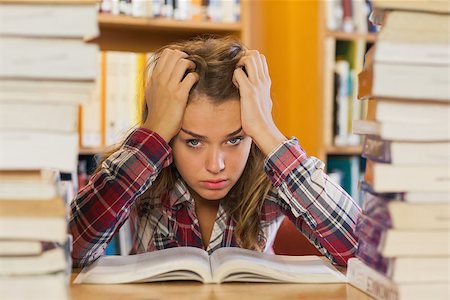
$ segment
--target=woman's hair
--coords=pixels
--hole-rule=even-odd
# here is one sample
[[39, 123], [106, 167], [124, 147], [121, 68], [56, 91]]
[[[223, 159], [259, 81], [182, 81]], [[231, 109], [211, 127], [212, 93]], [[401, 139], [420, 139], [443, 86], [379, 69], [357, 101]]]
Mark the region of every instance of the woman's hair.
[[[187, 58], [195, 63], [196, 67], [195, 72], [199, 75], [199, 79], [190, 92], [188, 102], [198, 96], [205, 96], [213, 103], [219, 104], [229, 100], [239, 98], [239, 90], [232, 82], [233, 74], [237, 64], [246, 49], [241, 42], [230, 37], [202, 36], [191, 40], [173, 43], [157, 50], [149, 61], [145, 78], [147, 78], [165, 48], [183, 51], [188, 54]], [[264, 171], [264, 161], [265, 157], [256, 145], [252, 144], [248, 160], [240, 178], [228, 194], [225, 208], [235, 224], [235, 231], [237, 242], [240, 247], [261, 251], [265, 244], [260, 221], [261, 212], [264, 200], [271, 186], [270, 182]], [[138, 212], [140, 207], [162, 197], [167, 197], [169, 191], [173, 188], [176, 181], [179, 176], [173, 163], [171, 166], [163, 169], [153, 184], [136, 203]], [[144, 123], [148, 114], [148, 108], [144, 100], [140, 123]], [[114, 152], [113, 150], [104, 159]]]

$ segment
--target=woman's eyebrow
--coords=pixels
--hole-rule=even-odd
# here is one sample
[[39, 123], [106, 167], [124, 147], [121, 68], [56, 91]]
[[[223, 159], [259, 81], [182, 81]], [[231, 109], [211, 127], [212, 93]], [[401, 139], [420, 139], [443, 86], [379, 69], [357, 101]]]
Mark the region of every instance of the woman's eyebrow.
[[[182, 131], [198, 139], [202, 140], [206, 140], [208, 139], [207, 137], [193, 132], [189, 130], [187, 130], [183, 128], [181, 128], [181, 132]], [[229, 134], [226, 135], [227, 138], [232, 137], [236, 135], [242, 131], [242, 127], [240, 127], [240, 128], [234, 131]]]

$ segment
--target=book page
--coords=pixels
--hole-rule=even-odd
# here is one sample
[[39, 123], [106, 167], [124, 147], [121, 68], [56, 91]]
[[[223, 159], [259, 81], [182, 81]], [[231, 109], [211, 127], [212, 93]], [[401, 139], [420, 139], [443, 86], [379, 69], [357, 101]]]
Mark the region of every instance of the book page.
[[249, 282], [290, 282], [313, 283], [331, 283], [346, 282], [345, 277], [330, 264], [326, 262], [317, 256], [285, 256], [262, 253], [245, 249], [235, 248], [222, 248], [215, 251], [210, 257], [213, 280], [217, 282], [242, 281]]
[[103, 256], [91, 265], [83, 269], [79, 276], [75, 279], [74, 283], [87, 283], [108, 284], [121, 283], [144, 282], [174, 280], [186, 280], [207, 281], [211, 280], [209, 260], [207, 252], [199, 248], [189, 247], [178, 247], [135, 255], [123, 256]]

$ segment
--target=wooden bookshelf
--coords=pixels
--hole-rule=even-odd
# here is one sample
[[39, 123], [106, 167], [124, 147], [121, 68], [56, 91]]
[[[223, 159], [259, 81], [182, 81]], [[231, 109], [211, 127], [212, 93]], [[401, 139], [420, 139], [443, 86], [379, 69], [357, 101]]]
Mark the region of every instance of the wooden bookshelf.
[[356, 145], [358, 146], [327, 146], [325, 150], [327, 155], [360, 155], [362, 152], [362, 146], [360, 145]]
[[326, 31], [326, 36], [335, 38], [337, 40], [351, 41], [358, 40], [363, 40], [367, 42], [375, 42], [377, 37], [377, 33], [362, 33], [352, 32], [332, 31]]
[[99, 44], [101, 50], [120, 51], [145, 52], [153, 51], [163, 46], [178, 40], [183, 40], [191, 38], [196, 35], [207, 34], [230, 35], [240, 37], [242, 29], [241, 23], [223, 23], [203, 21], [182, 21], [160, 18], [139, 18], [130, 16], [105, 14], [99, 13], [98, 19], [100, 30], [100, 36], [88, 41]]
[[97, 18], [101, 28], [117, 28], [134, 30], [139, 29], [152, 31], [155, 30], [161, 30], [173, 32], [186, 31], [190, 33], [210, 32], [223, 33], [240, 33], [241, 29], [241, 23], [227, 23], [203, 21], [184, 21], [162, 18], [139, 18], [130, 16], [99, 13]]
[[103, 153], [107, 150], [103, 147], [96, 147], [94, 148], [80, 148], [78, 152], [80, 156], [81, 155], [93, 155]]

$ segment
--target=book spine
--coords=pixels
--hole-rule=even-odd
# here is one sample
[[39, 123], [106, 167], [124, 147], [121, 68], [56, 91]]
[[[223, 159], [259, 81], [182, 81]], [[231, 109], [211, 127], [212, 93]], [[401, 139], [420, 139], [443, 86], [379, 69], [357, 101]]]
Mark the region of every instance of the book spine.
[[391, 163], [391, 145], [390, 141], [385, 140], [371, 136], [367, 136], [364, 142], [362, 152], [362, 157], [375, 161], [385, 163]]
[[392, 268], [393, 262], [393, 258], [387, 258], [383, 257], [371, 243], [367, 242], [362, 238], [360, 238], [358, 244], [358, 248], [355, 256], [359, 258], [363, 262], [372, 268], [386, 276], [388, 276], [388, 271]]
[[358, 217], [357, 223], [355, 229], [355, 235], [369, 243], [375, 248], [378, 249], [383, 241], [383, 237], [385, 233], [388, 228], [383, 226], [375, 220], [363, 214]]
[[377, 220], [378, 223], [388, 228], [393, 228], [391, 215], [388, 206], [388, 202], [392, 200], [388, 198], [384, 198], [379, 195], [376, 195], [369, 192], [364, 192], [364, 200], [363, 211], [366, 216], [374, 220]]
[[387, 278], [373, 270], [361, 262], [356, 258], [351, 258], [348, 262], [347, 276], [349, 283], [366, 293], [375, 298], [381, 300], [400, 300], [400, 295], [396, 284]]

